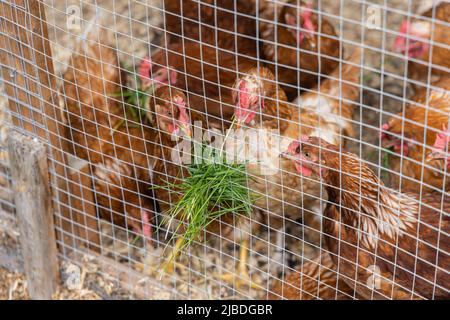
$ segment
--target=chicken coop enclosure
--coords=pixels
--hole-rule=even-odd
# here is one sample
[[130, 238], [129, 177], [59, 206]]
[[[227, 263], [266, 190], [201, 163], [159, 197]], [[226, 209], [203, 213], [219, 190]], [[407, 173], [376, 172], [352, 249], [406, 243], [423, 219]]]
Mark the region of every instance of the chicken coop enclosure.
[[284, 0], [4, 0], [0, 2], [0, 105], [1, 109], [0, 154], [0, 223], [18, 220], [26, 274], [35, 273], [29, 287], [34, 298], [49, 298], [59, 280], [58, 265], [66, 261], [76, 266], [68, 277], [71, 283], [83, 281], [83, 265], [95, 262], [99, 272], [117, 280], [141, 299], [448, 299], [450, 295], [449, 181], [450, 159], [450, 1]]

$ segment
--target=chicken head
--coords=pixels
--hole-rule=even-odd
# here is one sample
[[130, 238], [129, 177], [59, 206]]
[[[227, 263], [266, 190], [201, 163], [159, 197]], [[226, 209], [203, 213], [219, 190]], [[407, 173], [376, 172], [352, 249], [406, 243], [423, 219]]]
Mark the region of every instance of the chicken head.
[[421, 21], [409, 22], [405, 20], [402, 23], [399, 31], [400, 33], [396, 38], [394, 44], [394, 50], [403, 54], [407, 54], [410, 58], [418, 58], [423, 56], [429, 49], [429, 45], [426, 41], [430, 38], [430, 29], [431, 25], [429, 22]]
[[237, 81], [233, 93], [233, 100], [236, 106], [236, 109], [234, 115], [236, 119], [238, 125], [246, 124], [247, 125], [251, 124], [254, 120], [256, 115], [257, 114], [264, 110], [264, 92], [263, 87], [258, 77], [252, 75], [248, 75]]
[[282, 154], [283, 157], [290, 159], [294, 161], [297, 172], [306, 177], [316, 176], [321, 177], [327, 172], [327, 168], [324, 166], [326, 157], [324, 153], [330, 151], [330, 145], [323, 140], [317, 137], [310, 137], [303, 135], [300, 141], [294, 141], [289, 144], [287, 151]]
[[305, 39], [310, 40], [314, 38], [314, 31], [316, 31], [316, 27], [312, 20], [312, 5], [308, 4], [299, 8], [293, 7], [287, 7], [286, 12], [284, 16], [286, 24], [290, 27], [288, 29], [290, 33], [292, 33], [296, 40], [300, 47]]
[[156, 89], [157, 88], [163, 85], [172, 84], [172, 85], [176, 84], [177, 78], [177, 72], [169, 66], [168, 68], [154, 64], [150, 57], [145, 57], [141, 62], [138, 67], [138, 73], [141, 84], [144, 90], [152, 86]]
[[402, 134], [401, 130], [397, 133], [394, 126], [388, 123], [384, 123], [381, 128], [382, 129], [381, 136], [381, 144], [384, 149], [393, 149], [394, 152], [400, 155], [408, 156], [410, 150], [413, 146], [412, 142], [405, 139], [401, 139]]
[[435, 142], [434, 143], [431, 152], [427, 154], [426, 161], [429, 162], [435, 160], [445, 160], [446, 167], [450, 168], [450, 156], [449, 152], [450, 148], [450, 127], [443, 125], [443, 128], [441, 132], [437, 133]]
[[184, 135], [191, 138], [191, 123], [186, 104], [186, 98], [183, 92], [177, 89], [171, 88], [168, 86], [162, 86], [155, 91], [155, 97], [151, 103], [155, 105], [151, 108], [155, 114], [157, 128], [161, 131], [176, 136], [180, 136]]

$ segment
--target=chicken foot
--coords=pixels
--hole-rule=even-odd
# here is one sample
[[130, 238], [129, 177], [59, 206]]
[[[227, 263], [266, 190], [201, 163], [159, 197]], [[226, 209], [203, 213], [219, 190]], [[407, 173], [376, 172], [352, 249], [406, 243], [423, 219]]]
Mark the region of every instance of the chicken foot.
[[219, 276], [220, 279], [234, 286], [239, 289], [243, 286], [249, 287], [253, 289], [263, 289], [259, 284], [252, 280], [249, 274], [248, 269], [249, 243], [248, 239], [243, 239], [240, 244], [239, 255], [238, 274], [230, 272], [228, 272]]
[[162, 271], [167, 274], [173, 274], [175, 267], [183, 269], [187, 268], [185, 266], [175, 261], [178, 255], [180, 250], [184, 243], [184, 239], [180, 237], [176, 242], [174, 247], [170, 253], [169, 257], [168, 257], [166, 262], [164, 263], [162, 267]]

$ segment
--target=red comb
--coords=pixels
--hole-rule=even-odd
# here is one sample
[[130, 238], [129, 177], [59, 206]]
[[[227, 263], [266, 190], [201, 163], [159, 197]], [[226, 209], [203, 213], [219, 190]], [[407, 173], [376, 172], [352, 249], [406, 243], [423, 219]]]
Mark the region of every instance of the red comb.
[[312, 4], [308, 4], [306, 5], [301, 7], [301, 11], [300, 15], [303, 19], [307, 19], [307, 20], [311, 18], [312, 14]]
[[[388, 123], [386, 123], [382, 125], [381, 128], [384, 131], [389, 131], [390, 127]], [[381, 132], [381, 139], [385, 139], [387, 137], [387, 133], [385, 132]]]
[[441, 150], [445, 150], [447, 146], [447, 145], [450, 141], [450, 127], [448, 130], [447, 127], [444, 123], [443, 125], [443, 129], [441, 132], [437, 133], [435, 142], [434, 143], [433, 148]]
[[288, 152], [291, 154], [295, 154], [296, 153], [296, 149], [300, 146], [300, 143], [297, 141], [293, 141], [289, 144], [288, 148]]
[[169, 78], [168, 80], [169, 84], [176, 84], [177, 80], [177, 76], [178, 74], [174, 69], [173, 70], [171, 66], [169, 66], [170, 73], [169, 74]]
[[401, 32], [399, 33], [403, 33], [406, 34], [408, 32], [410, 25], [410, 23], [405, 19], [406, 20], [403, 20], [399, 31]]
[[185, 124], [190, 122], [190, 119], [187, 112], [186, 108], [186, 104], [183, 98], [177, 95], [173, 99], [174, 102], [177, 106], [179, 110], [179, 115], [178, 120], [183, 123]]
[[400, 34], [395, 38], [394, 45], [394, 50], [400, 52], [405, 49], [406, 44], [406, 40], [405, 36], [410, 28], [410, 24], [407, 20], [403, 20], [403, 21], [400, 27], [399, 32]]
[[149, 80], [150, 72], [150, 71], [152, 67], [152, 62], [150, 57], [145, 57], [141, 62], [139, 65], [138, 70], [138, 74], [142, 82], [145, 82]]
[[307, 135], [302, 135], [301, 138], [301, 142], [308, 142], [309, 138]]
[[241, 108], [248, 108], [249, 104], [249, 98], [248, 89], [246, 84], [245, 81], [241, 81], [239, 85], [239, 104]]
[[141, 211], [141, 217], [143, 224], [143, 233], [144, 237], [149, 238], [151, 238], [152, 234], [152, 230], [151, 229], [149, 215], [147, 211], [143, 209]]
[[300, 14], [301, 17], [303, 22], [303, 28], [309, 31], [315, 31], [315, 28], [311, 20], [312, 12], [312, 4], [305, 5], [307, 6], [302, 7], [302, 10]]

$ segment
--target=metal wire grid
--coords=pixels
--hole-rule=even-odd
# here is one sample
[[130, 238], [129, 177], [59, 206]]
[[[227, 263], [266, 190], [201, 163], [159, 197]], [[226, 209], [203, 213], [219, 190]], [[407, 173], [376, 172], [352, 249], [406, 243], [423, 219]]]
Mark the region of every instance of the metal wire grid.
[[[9, 163], [8, 154], [6, 148], [6, 139], [8, 132], [8, 114], [5, 112], [1, 112], [0, 115], [0, 204], [1, 210], [4, 214], [8, 214], [10, 217], [14, 217], [14, 203], [12, 197], [11, 182], [11, 178], [9, 170]], [[0, 106], [6, 104], [7, 98], [3, 93], [0, 97]], [[0, 90], [2, 89], [2, 85], [0, 85]]]
[[[375, 6], [382, 14], [382, 24], [378, 30], [367, 30], [365, 20], [368, 8], [372, 3], [365, 1], [340, 1], [338, 6], [320, 0], [312, 10], [321, 19], [328, 19], [334, 23], [339, 35], [337, 39], [341, 42], [340, 56], [336, 59], [341, 65], [344, 60], [342, 56], [342, 47], [353, 49], [357, 47], [364, 47], [361, 72], [362, 80], [358, 87], [360, 91], [359, 112], [355, 111], [355, 120], [348, 119], [359, 132], [355, 137], [345, 136], [351, 150], [376, 169], [378, 175], [385, 171], [392, 175], [398, 175], [400, 182], [405, 178], [401, 170], [397, 172], [382, 165], [382, 146], [372, 133], [379, 131], [380, 125], [399, 110], [404, 110], [407, 104], [418, 104], [408, 96], [407, 83], [421, 84], [407, 77], [407, 65], [394, 69], [386, 63], [387, 58], [405, 61], [405, 56], [391, 51], [387, 42], [398, 34], [398, 24], [388, 27], [388, 18], [403, 17], [410, 19], [421, 18], [412, 13], [412, 1], [406, 1], [396, 7], [386, 2]], [[269, 230], [259, 234], [252, 234], [250, 242], [250, 268], [253, 275], [262, 275], [264, 291], [238, 288], [219, 279], [214, 279], [213, 271], [218, 268], [219, 274], [235, 268], [234, 263], [238, 256], [238, 242], [235, 238], [231, 251], [224, 245], [230, 241], [218, 234], [218, 244], [198, 243], [185, 254], [184, 261], [187, 271], [186, 275], [181, 272], [160, 281], [173, 287], [179, 296], [185, 298], [208, 297], [239, 297], [243, 298], [264, 297], [271, 291], [271, 278], [280, 279], [292, 272], [303, 272], [302, 267], [307, 262], [313, 261], [313, 253], [323, 250], [324, 242], [312, 243], [302, 237], [311, 228], [298, 221], [283, 216], [283, 212], [277, 214], [284, 218], [281, 231]], [[136, 56], [137, 47], [149, 50], [150, 57], [157, 49], [164, 49], [167, 43], [155, 41], [148, 45], [153, 40], [150, 31], [163, 36], [167, 28], [157, 20], [152, 22], [151, 16], [164, 16], [165, 10], [160, 4], [136, 1], [125, 1], [111, 4], [112, 9], [107, 5], [95, 2], [76, 1], [83, 15], [80, 19], [83, 31], [89, 23], [88, 13], [99, 8], [112, 19], [112, 23], [102, 24], [102, 28], [112, 30], [114, 47], [122, 61], [129, 61], [133, 68], [132, 73], [137, 74], [136, 66], [143, 55]], [[128, 228], [101, 221], [103, 230], [100, 239], [101, 252], [126, 265], [131, 269], [135, 269], [151, 256], [157, 261], [162, 248], [166, 248], [167, 239], [163, 236], [164, 229], [155, 240], [157, 250], [149, 249], [143, 241], [134, 242], [132, 238], [139, 236]], [[47, 17], [52, 17], [47, 19], [51, 44], [56, 52], [62, 48], [70, 52], [80, 40], [80, 33], [68, 30], [64, 27], [65, 19], [56, 21], [58, 16], [67, 17], [66, 9], [70, 3], [58, 3], [46, 0]], [[59, 240], [62, 259], [71, 259], [70, 251], [82, 252], [75, 242], [69, 243]], [[53, 56], [54, 64], [63, 66], [57, 76], [60, 82], [67, 63], [54, 52]], [[442, 190], [426, 183], [420, 179], [420, 184], [441, 193], [441, 218], [448, 213], [442, 212], [445, 194]], [[365, 35], [376, 32], [382, 39], [380, 44], [372, 45]], [[368, 75], [379, 77], [379, 88], [365, 83]], [[133, 4], [144, 10], [146, 16], [139, 20], [134, 16]], [[388, 86], [401, 81], [401, 93], [391, 93]], [[308, 195], [320, 201], [320, 209], [326, 204], [325, 195], [322, 191], [320, 196]], [[427, 90], [441, 90], [431, 84], [430, 71], [425, 84]], [[416, 160], [401, 156], [400, 163], [407, 159], [429, 169], [434, 168]], [[268, 63], [258, 49], [256, 64]], [[260, 24], [272, 22], [257, 14], [255, 20]], [[265, 222], [254, 218], [251, 223], [266, 227]], [[440, 24], [448, 27], [448, 23], [429, 19], [433, 25]], [[317, 214], [308, 208], [298, 206], [299, 211]], [[296, 86], [300, 90], [313, 93], [318, 90]], [[372, 65], [371, 56], [379, 57], [380, 63]], [[132, 47], [125, 47], [120, 39], [128, 39]], [[287, 4], [274, 1], [275, 10]], [[207, 3], [203, 5], [223, 12], [212, 3]], [[95, 200], [91, 202], [79, 197], [87, 204], [100, 206]], [[84, 227], [73, 219], [68, 222], [73, 226]], [[141, 125], [144, 131], [147, 125], [128, 120], [132, 125]], [[368, 150], [374, 150], [375, 154], [371, 159], [367, 159]], [[143, 27], [145, 32], [135, 36], [134, 31]], [[203, 74], [193, 77], [208, 83]], [[275, 40], [266, 42], [273, 45], [284, 46]], [[233, 11], [228, 11], [237, 17], [246, 15]], [[435, 129], [416, 123], [426, 131]], [[56, 218], [60, 220], [68, 219], [56, 212]], [[123, 21], [128, 21], [128, 29], [123, 31]], [[209, 65], [201, 57], [196, 60], [204, 65]], [[249, 57], [239, 53], [229, 51], [238, 57]], [[444, 67], [432, 65], [442, 71], [450, 71]], [[284, 258], [289, 257], [291, 265], [286, 265]], [[366, 118], [368, 114], [375, 114], [369, 122]], [[265, 194], [268, 200], [274, 200], [272, 195]], [[71, 237], [75, 240], [77, 236], [72, 229]], [[349, 17], [347, 7], [354, 8]], [[234, 71], [224, 66], [219, 66], [223, 70]], [[358, 8], [360, 19], [354, 17]], [[289, 192], [299, 192], [285, 186]], [[255, 40], [265, 42], [258, 35]], [[402, 134], [401, 141], [409, 141]], [[367, 95], [376, 101], [367, 101]], [[56, 197], [55, 202], [65, 206]], [[68, 233], [59, 227], [59, 233]], [[190, 20], [200, 26], [202, 22]], [[123, 216], [124, 212], [111, 212]], [[11, 114], [20, 119], [21, 114]], [[58, 189], [58, 185], [52, 184], [53, 189]], [[433, 44], [449, 48], [445, 44]], [[304, 49], [294, 48], [301, 53]], [[111, 210], [108, 206], [100, 209]], [[423, 63], [419, 59], [413, 62]], [[74, 169], [67, 167], [67, 172]], [[192, 92], [188, 94], [201, 96]], [[53, 177], [57, 172], [51, 171]], [[188, 39], [198, 43], [196, 39]], [[186, 78], [188, 74], [180, 74]], [[426, 65], [431, 66], [431, 60]], [[134, 166], [134, 160], [129, 162]], [[444, 176], [447, 174], [444, 166]], [[257, 208], [263, 211], [267, 208]]]

